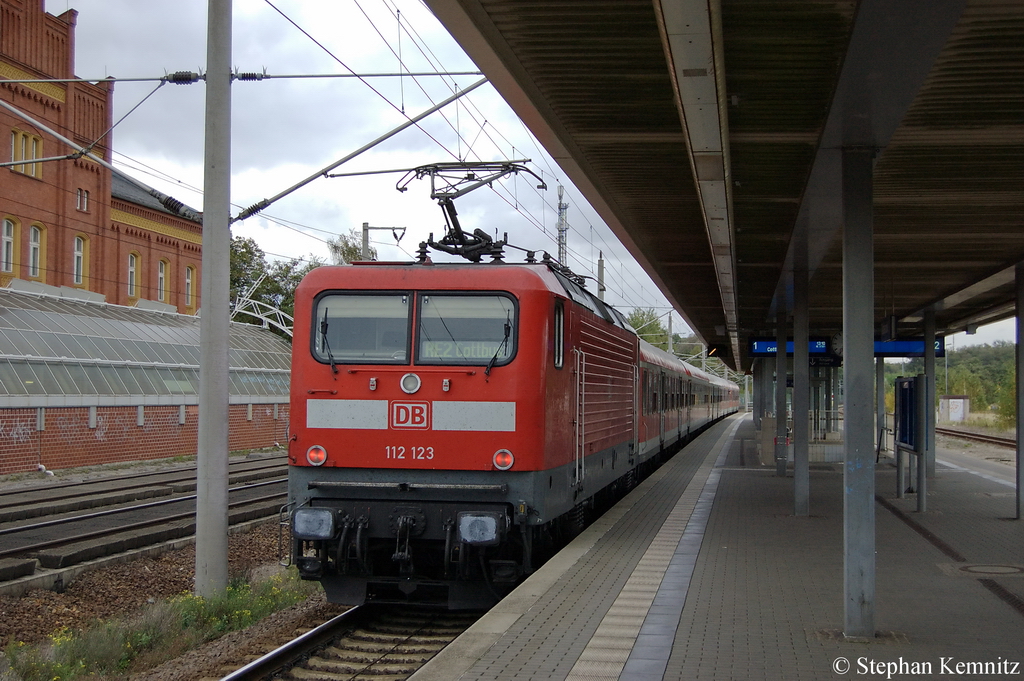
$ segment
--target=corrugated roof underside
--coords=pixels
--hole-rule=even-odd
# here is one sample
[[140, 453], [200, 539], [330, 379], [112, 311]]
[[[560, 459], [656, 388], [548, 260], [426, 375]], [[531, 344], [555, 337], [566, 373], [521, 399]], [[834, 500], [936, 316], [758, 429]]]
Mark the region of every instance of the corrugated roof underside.
[[722, 4], [735, 225], [737, 234], [738, 282], [741, 333], [768, 329], [766, 315], [776, 288], [828, 110], [853, 21], [854, 2], [802, 2], [759, 0], [724, 0]]
[[[929, 76], [891, 142], [880, 157], [875, 170], [876, 305], [882, 314], [894, 310], [898, 316], [910, 314], [927, 304], [1024, 259], [1024, 40], [1024, 3], [1006, 0], [970, 2]], [[1012, 285], [969, 301], [972, 309], [982, 309], [1013, 298]], [[938, 312], [939, 327], [966, 314], [965, 308]]]
[[[649, 0], [618, 0], [607, 2], [520, 0], [483, 2], [482, 7], [534, 84], [573, 144], [581, 151], [580, 163], [591, 171], [591, 178], [620, 221], [694, 323], [705, 331], [722, 324], [723, 312], [687, 152], [653, 8]], [[703, 285], [692, 284], [698, 276]]]

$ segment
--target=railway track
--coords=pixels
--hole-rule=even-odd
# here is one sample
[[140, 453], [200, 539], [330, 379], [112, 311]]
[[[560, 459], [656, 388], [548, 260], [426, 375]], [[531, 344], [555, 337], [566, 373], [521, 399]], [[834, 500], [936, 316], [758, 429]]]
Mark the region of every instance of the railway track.
[[[9, 585], [18, 594], [19, 586], [3, 584], [21, 578], [79, 565], [86, 562], [191, 536], [195, 531], [195, 467], [184, 467], [171, 470], [113, 476], [78, 482], [28, 486], [7, 486], [0, 502], [0, 586], [6, 594]], [[286, 502], [287, 484], [285, 457], [232, 462], [229, 473], [229, 523], [233, 525], [275, 515]]]
[[954, 429], [935, 427], [936, 434], [961, 439], [1010, 448], [1016, 448], [1016, 440], [1011, 438], [987, 435]]
[[264, 679], [288, 679], [312, 681], [373, 679], [377, 681], [402, 681], [410, 676], [478, 619], [482, 613], [451, 612], [426, 608], [360, 606], [322, 623], [243, 666], [222, 668], [222, 681], [260, 681]]

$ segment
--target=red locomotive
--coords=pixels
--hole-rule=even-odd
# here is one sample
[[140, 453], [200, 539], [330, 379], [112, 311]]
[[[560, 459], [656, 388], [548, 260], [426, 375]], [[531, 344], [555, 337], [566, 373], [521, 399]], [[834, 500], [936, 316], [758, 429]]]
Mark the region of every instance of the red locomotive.
[[620, 313], [591, 295], [571, 274], [552, 264], [435, 264], [427, 263], [366, 263], [314, 269], [296, 290], [291, 390], [290, 499], [292, 505], [293, 557], [303, 578], [320, 580], [332, 602], [415, 601], [467, 608], [494, 601], [584, 526], [593, 510], [622, 496], [669, 452], [710, 423], [738, 408], [737, 385], [707, 374], [640, 340]]

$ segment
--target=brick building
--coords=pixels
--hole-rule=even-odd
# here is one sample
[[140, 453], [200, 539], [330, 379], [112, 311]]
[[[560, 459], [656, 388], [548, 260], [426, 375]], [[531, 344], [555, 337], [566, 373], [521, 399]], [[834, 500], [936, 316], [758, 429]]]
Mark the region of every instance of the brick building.
[[110, 163], [113, 83], [103, 82], [20, 83], [11, 81], [41, 79], [74, 79], [74, 32], [77, 12], [71, 9], [57, 17], [45, 12], [43, 0], [0, 0], [0, 103], [0, 127], [10, 135], [0, 136], [0, 144], [9, 144], [8, 153], [0, 152], [2, 179], [0, 186], [0, 287], [16, 280], [98, 292], [109, 303], [132, 306], [141, 300], [158, 302], [185, 314], [194, 314], [199, 306], [201, 251], [201, 215], [179, 202], [87, 158], [64, 158], [76, 151], [56, 136], [60, 135]]
[[[110, 162], [113, 83], [91, 84], [74, 78], [74, 9], [57, 16], [45, 13], [43, 0], [0, 0], [0, 311], [0, 474], [194, 454], [197, 440], [198, 385], [202, 219], [195, 210], [103, 164], [74, 153], [67, 140]], [[266, 447], [287, 439], [289, 344], [268, 331], [249, 325], [231, 324], [230, 447], [236, 449]], [[64, 78], [70, 82], [12, 82]]]

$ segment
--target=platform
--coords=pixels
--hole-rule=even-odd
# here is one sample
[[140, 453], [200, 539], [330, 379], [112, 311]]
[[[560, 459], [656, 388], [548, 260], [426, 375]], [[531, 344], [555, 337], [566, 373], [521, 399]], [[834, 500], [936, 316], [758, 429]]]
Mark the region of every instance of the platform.
[[918, 514], [914, 495], [896, 500], [895, 468], [885, 459], [876, 467], [877, 637], [869, 642], [843, 638], [843, 464], [811, 464], [811, 517], [792, 516], [792, 477], [780, 478], [757, 462], [752, 419], [742, 414], [715, 425], [684, 449], [411, 678], [417, 680], [559, 679], [580, 680], [906, 678], [925, 675], [1024, 676], [1024, 522], [1013, 520], [1014, 488], [994, 477], [940, 464], [929, 493], [929, 511]]

